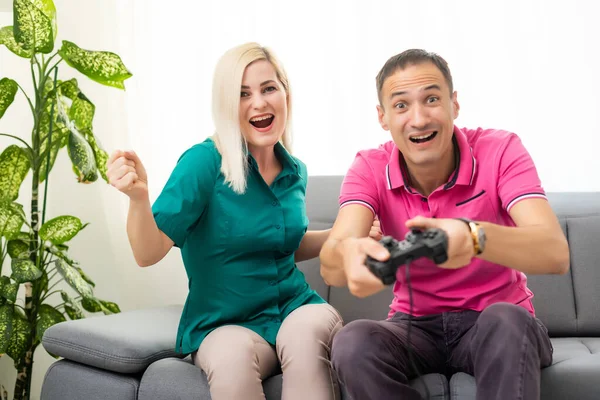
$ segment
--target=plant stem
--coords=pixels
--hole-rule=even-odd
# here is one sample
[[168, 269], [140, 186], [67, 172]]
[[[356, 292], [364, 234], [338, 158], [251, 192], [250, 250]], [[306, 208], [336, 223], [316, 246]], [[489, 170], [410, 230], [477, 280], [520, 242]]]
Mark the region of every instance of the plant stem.
[[[43, 109], [43, 91], [45, 84], [43, 69], [34, 53], [31, 63], [31, 70], [35, 91], [34, 124], [32, 142], [33, 153], [32, 174], [32, 191], [30, 215], [31, 219], [31, 225], [30, 259], [36, 267], [40, 268], [41, 254], [37, 253], [44, 247], [39, 245], [39, 212], [38, 208], [39, 186], [39, 174], [40, 166], [39, 162], [40, 140], [40, 116]], [[17, 371], [17, 379], [15, 385], [15, 399], [28, 400], [30, 395], [33, 355], [36, 347], [35, 338], [41, 288], [37, 282], [29, 282], [24, 284], [25, 288], [25, 305], [24, 310], [29, 326], [29, 330], [25, 344], [26, 352], [23, 358], [14, 361]], [[37, 64], [39, 81], [36, 85], [36, 78], [33, 63]]]
[[4, 262], [6, 257], [7, 251], [7, 247], [8, 239], [6, 239], [6, 240], [1, 237], [0, 238], [0, 243], [2, 248], [0, 256], [0, 276], [2, 275], [2, 271]]
[[[56, 62], [48, 71], [48, 77], [52, 70], [57, 70], [58, 68], [57, 69], [58, 64], [60, 64], [63, 60], [62, 58]], [[54, 86], [56, 89], [56, 84]], [[50, 61], [49, 59], [48, 61]]]
[[33, 114], [34, 111], [35, 112], [33, 104], [31, 100], [27, 94], [21, 86], [17, 83], [17, 85], [18, 87], [26, 98], [29, 104], [30, 108]]
[[21, 142], [22, 143], [33, 153], [33, 149], [32, 148], [27, 142], [20, 138], [16, 136], [9, 134], [4, 133], [0, 133], [0, 136], [4, 136], [12, 138]]
[[[48, 139], [47, 149], [49, 149], [46, 159], [46, 175], [44, 185], [44, 193], [42, 211], [42, 227], [45, 221], [46, 212], [46, 208], [48, 193], [48, 186], [50, 171], [50, 163], [52, 143], [52, 139], [53, 121], [54, 115], [55, 101], [53, 101], [50, 112], [50, 117]], [[57, 74], [58, 68], [54, 67], [54, 76], [53, 89], [56, 94], [56, 90]], [[42, 249], [39, 251], [43, 251], [43, 247]], [[53, 96], [56, 98], [57, 95]]]
[[51, 286], [46, 290], [48, 291], [52, 290], [57, 285], [61, 282], [60, 280], [56, 282]]
[[34, 91], [36, 94], [37, 97], [38, 90], [36, 82], [36, 80], [34, 68], [34, 61], [32, 61], [36, 58], [34, 57], [33, 56], [30, 64], [31, 68], [31, 72], [34, 89]]
[[49, 293], [45, 295], [41, 298], [40, 303], [42, 303], [53, 294], [61, 292], [61, 290], [56, 290], [54, 291]]

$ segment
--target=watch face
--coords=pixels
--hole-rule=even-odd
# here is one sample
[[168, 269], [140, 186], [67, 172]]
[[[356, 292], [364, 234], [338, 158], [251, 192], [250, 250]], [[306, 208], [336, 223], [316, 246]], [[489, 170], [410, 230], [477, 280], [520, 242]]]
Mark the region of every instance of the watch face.
[[485, 246], [486, 237], [485, 233], [481, 227], [481, 225], [478, 230], [478, 237], [480, 249], [482, 252]]

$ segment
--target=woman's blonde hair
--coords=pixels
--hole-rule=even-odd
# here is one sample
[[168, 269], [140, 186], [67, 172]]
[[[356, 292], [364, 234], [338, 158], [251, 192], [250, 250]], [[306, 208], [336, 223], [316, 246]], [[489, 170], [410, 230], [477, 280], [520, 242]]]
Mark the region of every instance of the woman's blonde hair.
[[233, 48], [224, 53], [216, 65], [213, 81], [212, 104], [213, 118], [216, 130], [212, 138], [222, 158], [221, 170], [226, 181], [235, 192], [240, 194], [245, 192], [248, 166], [247, 151], [247, 143], [241, 131], [239, 120], [239, 113], [240, 95], [243, 75], [247, 66], [258, 60], [266, 60], [272, 65], [281, 84], [286, 94], [287, 112], [287, 119], [281, 141], [286, 150], [291, 153], [291, 92], [287, 75], [281, 64], [272, 51], [256, 43], [251, 42]]

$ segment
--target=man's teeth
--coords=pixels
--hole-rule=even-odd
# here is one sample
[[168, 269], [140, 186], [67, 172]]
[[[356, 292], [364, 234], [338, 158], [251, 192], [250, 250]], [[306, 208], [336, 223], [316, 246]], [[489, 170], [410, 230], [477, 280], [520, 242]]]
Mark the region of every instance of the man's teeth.
[[430, 134], [419, 136], [415, 136], [410, 139], [416, 139], [420, 140], [422, 139], [426, 139], [432, 136], [435, 132], [433, 132]]
[[264, 120], [269, 119], [273, 117], [273, 115], [267, 115], [269, 116], [256, 117], [251, 119], [250, 121], [253, 122], [258, 122]]

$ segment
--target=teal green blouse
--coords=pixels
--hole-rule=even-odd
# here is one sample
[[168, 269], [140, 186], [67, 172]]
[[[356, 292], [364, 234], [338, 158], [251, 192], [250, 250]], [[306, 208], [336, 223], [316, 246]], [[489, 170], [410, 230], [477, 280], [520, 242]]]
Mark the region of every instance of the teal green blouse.
[[276, 155], [284, 168], [269, 187], [263, 180], [253, 157], [249, 154], [249, 168], [246, 193], [239, 195], [231, 189], [220, 172], [221, 158], [211, 138], [185, 151], [178, 161], [169, 179], [152, 207], [157, 226], [180, 248], [189, 283], [189, 290], [178, 328], [176, 351], [188, 354], [198, 349], [204, 337], [215, 328], [225, 325], [239, 325], [253, 330], [274, 346], [278, 331], [284, 318], [301, 305], [325, 302], [307, 283], [303, 274], [294, 264], [294, 255], [307, 229], [308, 223], [305, 207], [305, 193], [307, 178], [306, 166], [299, 160], [289, 154], [280, 143], [275, 146]]

